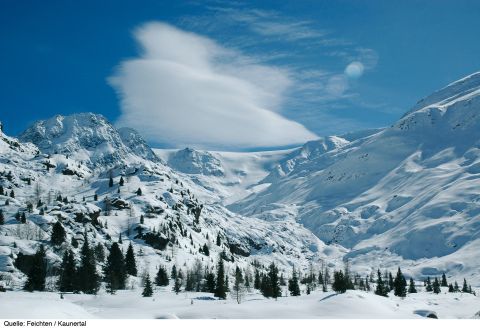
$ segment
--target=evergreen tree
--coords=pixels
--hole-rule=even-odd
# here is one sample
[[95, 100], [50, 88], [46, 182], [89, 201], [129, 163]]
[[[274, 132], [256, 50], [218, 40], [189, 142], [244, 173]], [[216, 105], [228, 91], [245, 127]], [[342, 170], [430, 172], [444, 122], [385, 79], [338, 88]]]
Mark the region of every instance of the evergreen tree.
[[144, 216], [143, 213], [140, 217], [140, 224], [142, 224], [143, 226], [144, 222]]
[[291, 296], [300, 296], [300, 287], [299, 287], [297, 274], [295, 268], [293, 268], [292, 277], [288, 282], [288, 289], [290, 293]]
[[103, 245], [99, 242], [95, 247], [94, 253], [95, 257], [98, 262], [104, 262], [105, 260], [105, 251]]
[[84, 243], [81, 250], [81, 261], [80, 266], [77, 273], [77, 286], [79, 290], [87, 294], [97, 294], [100, 284], [100, 279], [96, 269], [96, 264], [93, 250], [89, 246], [87, 235], [85, 235]]
[[136, 192], [137, 196], [142, 196], [142, 191], [139, 187]]
[[29, 272], [27, 281], [24, 287], [25, 290], [32, 291], [45, 291], [46, 268], [47, 269], [46, 253], [42, 244], [40, 246], [34, 256], [32, 262], [32, 266]]
[[365, 291], [369, 292], [370, 291], [371, 291], [370, 283], [369, 278], [367, 275], [365, 278]]
[[256, 267], [254, 275], [254, 289], [260, 290], [261, 286], [261, 279], [260, 274], [258, 269]]
[[104, 270], [104, 278], [107, 283], [107, 288], [109, 292], [113, 294], [117, 290], [121, 289], [125, 289], [125, 284], [127, 275], [125, 261], [122, 253], [119, 247], [118, 243], [113, 243], [110, 248], [109, 255], [107, 258], [106, 264]]
[[202, 250], [203, 251], [203, 255], [204, 254], [207, 256], [211, 255], [210, 254], [207, 244], [205, 243]]
[[433, 290], [431, 282], [430, 277], [427, 277], [426, 286], [426, 291], [428, 292], [432, 292]]
[[400, 268], [399, 266], [397, 272], [393, 285], [394, 291], [394, 295], [397, 296], [401, 297], [405, 297], [406, 295], [407, 289], [406, 291], [407, 284], [405, 278], [402, 273]]
[[448, 284], [447, 279], [445, 273], [442, 274], [441, 286], [444, 287], [448, 287]]
[[135, 257], [132, 245], [130, 242], [125, 258], [125, 265], [127, 274], [134, 276], [137, 276], [137, 271]]
[[124, 186], [124, 182], [123, 175], [120, 179], [119, 184], [119, 186]]
[[176, 279], [177, 277], [177, 270], [176, 265], [174, 265], [172, 266], [171, 277], [172, 279]]
[[415, 284], [412, 278], [410, 278], [409, 284], [408, 293], [417, 293], [417, 291], [415, 285]]
[[343, 293], [346, 292], [347, 288], [347, 282], [345, 278], [344, 274], [341, 270], [339, 271], [334, 271], [334, 280], [332, 284], [332, 288], [335, 292], [339, 293]]
[[13, 190], [13, 188], [10, 193], [10, 197], [13, 198], [15, 198], [15, 194]]
[[460, 288], [459, 290], [459, 286], [456, 280], [454, 283], [454, 292], [459, 292]]
[[233, 289], [233, 296], [239, 305], [240, 304], [243, 298], [245, 292], [244, 291], [244, 278], [242, 273], [239, 267], [237, 266], [236, 265], [235, 275], [235, 279]]
[[193, 279], [193, 274], [191, 271], [187, 271], [185, 286], [185, 291], [194, 291], [195, 287], [194, 278]]
[[468, 287], [466, 279], [464, 278], [463, 286], [462, 288], [462, 292], [467, 293], [469, 293], [469, 287]]
[[66, 238], [66, 234], [65, 230], [62, 225], [58, 220], [52, 227], [51, 242], [53, 245], [58, 246], [62, 244], [65, 240]]
[[378, 270], [377, 273], [377, 285], [374, 293], [377, 295], [388, 297], [388, 289], [385, 285], [384, 280], [383, 282], [382, 276], [380, 270]]
[[439, 294], [441, 291], [440, 287], [440, 283], [437, 277], [436, 277], [433, 284], [433, 291], [435, 294]]
[[223, 258], [219, 257], [219, 260], [217, 266], [216, 286], [214, 296], [219, 298], [220, 299], [226, 299], [226, 295], [225, 274]]
[[26, 216], [25, 212], [22, 212], [21, 216], [21, 220], [20, 220], [22, 224], [25, 224], [26, 222]]
[[94, 194], [94, 201], [98, 201], [98, 195], [96, 194]]
[[149, 274], [148, 273], [145, 279], [145, 282], [144, 289], [142, 293], [142, 296], [145, 297], [151, 297], [153, 294], [152, 284], [150, 278]]
[[174, 282], [174, 286], [173, 288], [174, 292], [178, 295], [179, 292], [181, 292], [181, 288], [182, 280], [178, 277], [176, 277]]
[[0, 225], [4, 225], [5, 221], [5, 217], [4, 216], [3, 211], [4, 210], [0, 209]]
[[4, 190], [3, 186], [0, 185], [0, 195], [4, 196], [2, 195], [4, 195]]
[[208, 272], [206, 275], [204, 290], [204, 291], [212, 293], [215, 293], [216, 283], [215, 279], [215, 275], [211, 272]]
[[155, 279], [155, 284], [158, 286], [168, 286], [169, 282], [169, 280], [166, 268], [164, 268], [166, 267], [162, 265], [160, 266]]
[[60, 275], [57, 284], [59, 291], [64, 292], [76, 292], [77, 290], [76, 285], [76, 281], [77, 271], [73, 253], [69, 250], [66, 250], [63, 257], [62, 262], [60, 269]]
[[451, 293], [455, 292], [454, 286], [450, 283], [448, 287], [448, 289], [449, 287], [448, 292]]
[[262, 294], [266, 297], [271, 297], [276, 299], [277, 298], [281, 296], [281, 289], [279, 283], [278, 273], [278, 269], [274, 263], [272, 262], [269, 267], [269, 269], [267, 275], [263, 281], [262, 280], [263, 287]]
[[216, 244], [217, 246], [221, 246], [221, 240], [220, 233], [218, 233], [217, 236], [216, 240]]
[[110, 175], [109, 182], [109, 186], [110, 188], [113, 187], [114, 183], [113, 181], [113, 177], [111, 176]]

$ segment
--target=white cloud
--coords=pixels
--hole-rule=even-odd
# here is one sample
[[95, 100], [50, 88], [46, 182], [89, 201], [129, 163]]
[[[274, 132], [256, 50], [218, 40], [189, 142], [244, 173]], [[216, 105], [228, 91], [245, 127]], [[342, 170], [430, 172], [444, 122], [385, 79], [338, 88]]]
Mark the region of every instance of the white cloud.
[[287, 72], [274, 67], [257, 64], [252, 59], [221, 46], [214, 41], [196, 34], [183, 31], [164, 23], [147, 23], [135, 31], [135, 37], [142, 48], [142, 54], [137, 58], [123, 61], [109, 80], [121, 98], [121, 116], [116, 124], [136, 128], [150, 141], [157, 143], [168, 143], [179, 147], [188, 145], [207, 148], [242, 148], [279, 146], [300, 143], [317, 137], [299, 123], [287, 119], [279, 114], [283, 100], [283, 96], [292, 83]]

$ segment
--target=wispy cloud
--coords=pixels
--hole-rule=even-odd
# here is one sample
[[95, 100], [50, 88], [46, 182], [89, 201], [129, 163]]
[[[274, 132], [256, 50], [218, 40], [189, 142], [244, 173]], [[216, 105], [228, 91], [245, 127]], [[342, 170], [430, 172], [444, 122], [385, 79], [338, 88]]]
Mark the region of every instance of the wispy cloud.
[[[285, 67], [293, 81], [289, 93], [290, 97], [297, 97], [302, 100], [309, 102], [321, 100], [322, 104], [351, 97], [351, 77], [346, 69], [349, 64], [355, 63], [354, 67], [362, 67], [355, 78], [359, 78], [363, 73], [374, 69], [378, 61], [378, 54], [372, 49], [359, 46], [351, 41], [335, 35], [334, 31], [318, 28], [318, 24], [309, 20], [294, 18], [274, 10], [262, 10], [249, 7], [243, 4], [232, 6], [218, 1], [208, 6], [209, 14], [202, 16], [183, 17], [180, 23], [185, 26], [210, 32], [217, 35], [221, 35], [230, 28], [236, 31], [243, 31], [234, 35], [229, 34], [225, 42], [235, 48], [248, 49], [255, 52], [255, 59], [268, 63], [272, 61], [283, 61]], [[319, 62], [315, 62], [315, 67], [294, 67], [290, 63], [306, 62], [301, 59], [309, 54], [314, 54], [318, 56], [338, 58], [337, 70], [326, 65], [324, 68], [318, 69]], [[272, 54], [272, 49], [279, 49], [275, 47], [258, 50], [257, 46], [262, 46], [271, 42], [287, 44], [288, 51], [276, 51]]]
[[256, 60], [237, 51], [223, 47], [213, 40], [193, 33], [184, 31], [163, 23], [149, 23], [136, 30], [135, 38], [143, 50], [137, 58], [124, 61], [118, 67], [115, 73], [109, 80], [121, 99], [121, 116], [117, 124], [130, 126], [136, 128], [151, 141], [158, 143], [169, 142], [176, 146], [193, 146], [207, 148], [244, 148], [280, 146], [302, 143], [317, 136], [298, 123], [282, 116], [279, 112], [284, 101], [285, 91], [293, 84], [288, 71], [272, 66], [259, 64]]

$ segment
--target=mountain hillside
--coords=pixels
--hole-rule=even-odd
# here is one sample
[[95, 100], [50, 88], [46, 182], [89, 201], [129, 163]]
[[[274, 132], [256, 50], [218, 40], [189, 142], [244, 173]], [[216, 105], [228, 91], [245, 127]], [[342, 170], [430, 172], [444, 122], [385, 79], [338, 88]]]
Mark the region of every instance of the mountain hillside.
[[[3, 287], [18, 289], [24, 286], [28, 270], [24, 266], [40, 245], [45, 245], [48, 262], [50, 288], [55, 283], [64, 251], [71, 249], [78, 259], [84, 242], [88, 240], [90, 245], [106, 251], [117, 241], [125, 252], [131, 242], [137, 259], [138, 277], [130, 277], [130, 286], [139, 286], [142, 274], [150, 273], [153, 279], [156, 271], [162, 264], [170, 272], [174, 266], [186, 272], [198, 262], [208, 269], [214, 266], [220, 257], [225, 259], [227, 273], [234, 271], [237, 264], [246, 270], [253, 264], [265, 266], [275, 260], [282, 272], [290, 272], [293, 265], [300, 269], [306, 269], [309, 264], [328, 259], [330, 265], [340, 262], [345, 249], [335, 246], [327, 246], [303, 226], [291, 220], [272, 222], [236, 214], [219, 204], [217, 195], [194, 182], [188, 175], [176, 172], [159, 159], [135, 131], [128, 129], [117, 130], [102, 116], [88, 113], [56, 117], [36, 123], [22, 134], [19, 141], [0, 132], [0, 186], [3, 192], [0, 196], [0, 206], [5, 222], [0, 227], [0, 283]], [[54, 245], [50, 242], [54, 225], [59, 222], [67, 234], [61, 245]], [[97, 272], [102, 273], [102, 261]]]
[[451, 274], [469, 274], [480, 280], [478, 270], [480, 255], [480, 75], [476, 73], [449, 85], [422, 100], [395, 124], [372, 134], [340, 145], [330, 150], [305, 157], [284, 175], [271, 174], [272, 182], [268, 188], [233, 204], [228, 208], [245, 215], [273, 219], [289, 219], [294, 209], [295, 218], [327, 243], [337, 243], [351, 250], [345, 257], [351, 259], [354, 264], [403, 264], [414, 275], [438, 275], [445, 271]]

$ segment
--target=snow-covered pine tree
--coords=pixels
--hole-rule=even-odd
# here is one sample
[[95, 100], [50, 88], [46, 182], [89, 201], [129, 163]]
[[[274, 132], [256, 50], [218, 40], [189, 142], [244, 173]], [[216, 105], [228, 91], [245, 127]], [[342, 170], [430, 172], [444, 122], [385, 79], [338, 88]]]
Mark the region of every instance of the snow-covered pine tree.
[[66, 236], [66, 234], [65, 230], [62, 225], [58, 220], [52, 227], [51, 242], [53, 245], [58, 246], [62, 244], [65, 240]]
[[77, 286], [80, 292], [81, 291], [87, 294], [97, 294], [100, 284], [100, 279], [96, 269], [96, 264], [93, 249], [90, 249], [87, 235], [85, 233], [84, 238], [84, 243], [81, 250], [81, 262], [76, 276], [77, 280], [76, 288]]
[[288, 289], [290, 293], [291, 296], [300, 296], [300, 289], [298, 281], [297, 273], [295, 269], [293, 266], [292, 277], [288, 282]]
[[405, 278], [402, 273], [400, 267], [398, 267], [397, 273], [393, 283], [394, 293], [395, 296], [403, 297], [407, 296], [406, 295], [407, 289], [406, 291], [407, 284]]
[[236, 303], [240, 304], [245, 294], [244, 279], [243, 275], [240, 269], [237, 264], [235, 271], [235, 278], [232, 293], [233, 298], [238, 302]]
[[126, 273], [133, 276], [137, 276], [137, 272], [136, 263], [135, 257], [133, 249], [132, 244], [130, 243], [126, 253], [125, 260]]
[[411, 277], [409, 283], [408, 293], [417, 293], [417, 292], [414, 281]]
[[444, 272], [442, 275], [441, 286], [444, 287], [448, 287], [448, 283], [447, 280], [446, 275]]
[[175, 280], [173, 289], [176, 294], [178, 295], [179, 292], [181, 292], [182, 280], [178, 277], [176, 277]]
[[437, 277], [435, 277], [435, 279], [433, 283], [433, 291], [435, 294], [439, 294], [441, 291], [440, 287], [440, 283]]
[[426, 291], [428, 292], [432, 292], [433, 290], [433, 289], [430, 277], [427, 277], [426, 284], [425, 282], [426, 287]]
[[162, 265], [160, 265], [155, 279], [155, 284], [158, 286], [166, 286], [169, 284], [169, 280], [166, 268]]
[[338, 271], [334, 271], [334, 279], [332, 284], [332, 288], [335, 292], [340, 293], [342, 293], [346, 292], [347, 288], [347, 281], [346, 281], [344, 273], [340, 270]]
[[47, 268], [46, 253], [43, 245], [40, 245], [33, 258], [32, 264], [31, 268], [29, 272], [27, 281], [24, 287], [25, 290], [30, 291], [45, 291], [45, 283]]
[[464, 277], [464, 280], [462, 288], [462, 292], [467, 293], [469, 293], [469, 288], [466, 280]]
[[126, 276], [127, 276], [125, 262], [123, 255], [119, 247], [118, 243], [114, 242], [110, 248], [109, 255], [107, 258], [106, 264], [104, 268], [104, 278], [107, 284], [107, 288], [109, 292], [113, 294], [117, 290], [125, 288]]
[[376, 288], [374, 293], [378, 295], [388, 297], [388, 285], [385, 285], [384, 281], [383, 281], [381, 272], [378, 269], [377, 274], [377, 283]]
[[258, 269], [259, 268], [255, 268], [254, 275], [254, 289], [260, 290], [261, 286], [261, 280], [260, 273]]
[[68, 248], [65, 252], [63, 256], [62, 263], [60, 269], [60, 275], [57, 284], [59, 291], [64, 292], [76, 292], [77, 290], [76, 285], [76, 281], [77, 271], [74, 256], [72, 252]]
[[153, 290], [152, 285], [149, 274], [148, 273], [145, 279], [145, 282], [144, 289], [142, 293], [142, 296], [145, 297], [151, 297], [153, 294]]
[[225, 274], [223, 258], [219, 256], [219, 260], [217, 264], [217, 268], [216, 285], [214, 296], [219, 298], [220, 299], [226, 299], [226, 291]]

